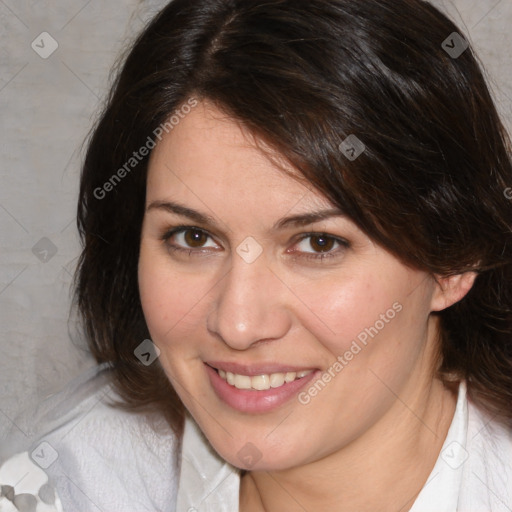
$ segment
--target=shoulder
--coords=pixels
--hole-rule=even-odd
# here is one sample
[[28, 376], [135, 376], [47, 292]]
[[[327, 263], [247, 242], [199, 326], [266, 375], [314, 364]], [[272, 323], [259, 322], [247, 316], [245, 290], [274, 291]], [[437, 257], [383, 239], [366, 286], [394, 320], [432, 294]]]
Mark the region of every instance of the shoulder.
[[90, 511], [99, 509], [105, 512], [152, 510], [173, 511], [177, 493], [179, 470], [179, 441], [171, 430], [165, 427], [163, 418], [149, 418], [143, 415], [127, 412], [112, 406], [111, 402], [119, 398], [111, 386], [108, 371], [98, 369], [72, 383], [68, 389], [46, 401], [34, 415], [34, 421], [42, 426], [27, 450], [27, 454], [48, 476], [50, 484], [56, 489], [64, 510]]
[[453, 419], [435, 465], [411, 510], [415, 512], [481, 512], [510, 512], [512, 504], [512, 431], [488, 415], [468, 398], [466, 381], [460, 381], [456, 407]]

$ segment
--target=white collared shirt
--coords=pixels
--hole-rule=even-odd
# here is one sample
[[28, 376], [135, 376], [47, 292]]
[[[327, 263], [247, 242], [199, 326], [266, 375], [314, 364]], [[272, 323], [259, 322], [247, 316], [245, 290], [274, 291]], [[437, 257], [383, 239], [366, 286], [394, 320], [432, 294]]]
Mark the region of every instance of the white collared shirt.
[[[0, 468], [0, 485], [12, 486], [16, 495], [32, 492], [35, 496], [48, 479], [57, 492], [53, 505], [44, 503], [38, 495], [38, 512], [60, 512], [60, 502], [64, 512], [131, 512], [148, 511], [177, 512], [239, 512], [240, 471], [227, 463], [217, 455], [192, 419], [187, 416], [182, 443], [168, 429], [155, 433], [143, 416], [114, 409], [103, 403], [107, 395], [114, 395], [105, 368], [98, 367], [73, 383], [67, 390], [56, 395], [46, 402], [37, 415], [37, 420], [43, 427], [28, 450], [9, 459]], [[454, 417], [436, 464], [410, 512], [512, 512], [512, 431], [495, 422], [467, 400], [465, 382], [461, 382]], [[0, 512], [11, 512], [11, 501], [6, 497], [0, 497]], [[51, 463], [44, 471], [39, 466]], [[27, 483], [34, 479], [33, 490]]]

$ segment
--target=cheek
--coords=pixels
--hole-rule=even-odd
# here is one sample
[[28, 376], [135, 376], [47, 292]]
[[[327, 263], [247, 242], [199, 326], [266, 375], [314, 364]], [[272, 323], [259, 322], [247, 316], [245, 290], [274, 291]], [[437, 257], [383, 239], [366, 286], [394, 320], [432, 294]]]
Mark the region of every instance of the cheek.
[[212, 287], [204, 277], [185, 272], [174, 270], [165, 256], [155, 255], [153, 251], [141, 249], [138, 272], [139, 288], [142, 307], [148, 328], [155, 343], [160, 349], [170, 344], [177, 345], [181, 339], [184, 343], [187, 339], [180, 335], [198, 328], [199, 326], [198, 318], [203, 312], [208, 299], [208, 290]]
[[[423, 275], [400, 270], [392, 272], [358, 274], [299, 283], [292, 290], [302, 305], [300, 323], [316, 337], [321, 343], [332, 359], [346, 355], [346, 360], [358, 359], [360, 364], [367, 365], [370, 360], [384, 364], [391, 358], [399, 359], [397, 352], [408, 361], [424, 339], [429, 312], [428, 306], [429, 294], [428, 287], [421, 286]], [[410, 340], [417, 340], [417, 344], [409, 343]]]
[[353, 275], [349, 277], [326, 277], [321, 280], [315, 280], [307, 283], [303, 282], [293, 288], [293, 292], [303, 305], [302, 323], [320, 338], [330, 340], [330, 344], [338, 345], [342, 348], [367, 328], [373, 325], [380, 319], [380, 315], [391, 309], [397, 298], [397, 293], [380, 283], [371, 275], [363, 276]]

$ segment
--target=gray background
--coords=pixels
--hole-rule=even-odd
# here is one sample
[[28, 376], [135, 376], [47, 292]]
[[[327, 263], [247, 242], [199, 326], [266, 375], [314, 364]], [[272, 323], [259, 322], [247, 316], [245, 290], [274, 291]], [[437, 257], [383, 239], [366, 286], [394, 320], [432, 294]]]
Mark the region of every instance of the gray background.
[[[68, 322], [72, 276], [79, 250], [74, 217], [82, 143], [90, 128], [108, 89], [110, 69], [123, 48], [165, 1], [104, 0], [0, 0], [0, 170], [1, 174], [0, 211], [0, 442], [5, 431], [14, 429], [19, 412], [59, 389], [70, 379], [93, 363], [80, 341], [72, 320]], [[469, 38], [484, 64], [502, 116], [509, 130], [512, 124], [512, 0], [438, 0], [433, 2], [447, 11]], [[34, 40], [40, 53], [51, 49], [49, 37], [39, 35], [47, 31], [58, 44], [57, 50], [45, 60], [30, 46]]]

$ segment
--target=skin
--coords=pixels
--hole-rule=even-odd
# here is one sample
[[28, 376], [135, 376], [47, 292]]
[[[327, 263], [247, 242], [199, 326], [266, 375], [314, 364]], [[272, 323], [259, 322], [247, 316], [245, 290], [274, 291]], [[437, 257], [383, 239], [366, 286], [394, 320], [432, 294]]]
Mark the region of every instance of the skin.
[[[456, 396], [434, 378], [438, 325], [433, 311], [440, 311], [462, 298], [472, 286], [474, 275], [469, 273], [441, 280], [407, 266], [372, 241], [347, 218], [338, 215], [309, 225], [273, 230], [274, 223], [285, 217], [333, 207], [327, 199], [311, 187], [283, 173], [277, 164], [240, 125], [207, 102], [201, 102], [156, 147], [150, 158], [139, 267], [139, 285], [143, 309], [153, 341], [162, 350], [159, 361], [184, 403], [219, 455], [235, 466], [245, 468], [236, 453], [249, 441], [258, 448], [261, 458], [241, 480], [240, 511], [282, 510], [393, 511], [409, 509], [434, 466], [454, 414]], [[294, 398], [274, 410], [259, 415], [235, 411], [216, 396], [205, 371], [204, 361], [226, 361], [244, 364], [272, 362], [326, 370], [347, 351], [358, 334], [378, 320], [396, 302], [403, 308], [306, 406]], [[216, 224], [204, 224], [154, 206], [158, 202], [172, 201], [212, 217]], [[250, 265], [235, 250], [250, 235], [264, 250]], [[303, 238], [313, 231], [349, 241], [348, 248], [330, 240], [327, 259], [316, 257], [323, 253], [317, 238]], [[162, 241], [164, 234], [179, 226], [203, 229], [207, 235], [176, 234]]]

